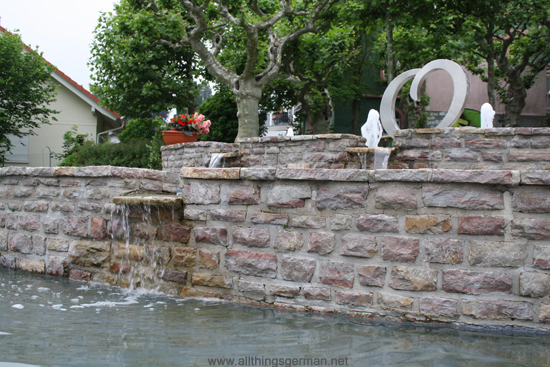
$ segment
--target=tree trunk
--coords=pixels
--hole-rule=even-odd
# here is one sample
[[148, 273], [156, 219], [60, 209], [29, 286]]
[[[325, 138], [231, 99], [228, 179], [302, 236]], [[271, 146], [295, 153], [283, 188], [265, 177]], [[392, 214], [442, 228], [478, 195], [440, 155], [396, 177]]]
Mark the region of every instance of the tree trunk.
[[352, 112], [353, 116], [352, 123], [352, 134], [359, 135], [360, 135], [360, 123], [359, 121], [361, 104], [361, 100], [353, 100], [352, 103]]
[[233, 91], [237, 105], [238, 111], [237, 115], [238, 119], [238, 132], [237, 139], [242, 138], [259, 137], [259, 103], [262, 92], [262, 87], [251, 85], [251, 82], [248, 83], [240, 81], [236, 81]]
[[393, 40], [393, 26], [391, 22], [391, 17], [388, 10], [386, 14], [386, 26], [387, 48], [387, 79], [388, 85], [395, 77], [395, 72], [396, 66], [393, 48], [394, 41]]
[[492, 105], [493, 109], [496, 109], [495, 78], [495, 51], [493, 34], [494, 26], [491, 21], [488, 25], [488, 30], [486, 34], [485, 39], [487, 43], [488, 50], [487, 57], [487, 88], [489, 103]]
[[[505, 106], [505, 126], [510, 127], [515, 127], [519, 126], [520, 118], [522, 110], [525, 106], [526, 102], [527, 93], [523, 84], [520, 80], [519, 85], [516, 86], [510, 85], [508, 91], [508, 101]], [[516, 79], [522, 79], [519, 77]]]

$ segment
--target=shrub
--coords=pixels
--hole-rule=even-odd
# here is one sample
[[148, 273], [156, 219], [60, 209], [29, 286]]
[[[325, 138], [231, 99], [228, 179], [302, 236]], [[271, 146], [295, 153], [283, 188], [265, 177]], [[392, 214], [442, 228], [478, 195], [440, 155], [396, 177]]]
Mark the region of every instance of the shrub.
[[86, 142], [77, 148], [78, 149], [61, 162], [59, 166], [96, 166], [105, 165], [140, 168], [148, 168], [151, 154], [151, 150], [147, 147], [148, 141], [143, 139], [115, 144], [109, 142], [97, 145], [90, 141]]

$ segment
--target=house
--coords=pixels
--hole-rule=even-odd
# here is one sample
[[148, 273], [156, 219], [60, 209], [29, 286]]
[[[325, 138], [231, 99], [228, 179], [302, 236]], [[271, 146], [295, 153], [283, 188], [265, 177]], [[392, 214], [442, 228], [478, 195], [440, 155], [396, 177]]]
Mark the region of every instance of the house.
[[[120, 115], [101, 106], [98, 98], [57, 68], [51, 75], [51, 83], [58, 84], [56, 101], [50, 104], [50, 108], [61, 112], [55, 116], [58, 121], [50, 120], [51, 125], [42, 125], [33, 131], [37, 134], [20, 138], [14, 137], [12, 142], [15, 146], [6, 156], [6, 166], [25, 166], [29, 167], [48, 166], [55, 166], [60, 162], [50, 157], [49, 152], [62, 153], [63, 137], [65, 132], [71, 130], [75, 124], [78, 128], [78, 134], [89, 134], [89, 138], [95, 141], [98, 134], [122, 127], [122, 123]], [[0, 33], [8, 32], [0, 26]], [[25, 45], [27, 52], [32, 50]]]

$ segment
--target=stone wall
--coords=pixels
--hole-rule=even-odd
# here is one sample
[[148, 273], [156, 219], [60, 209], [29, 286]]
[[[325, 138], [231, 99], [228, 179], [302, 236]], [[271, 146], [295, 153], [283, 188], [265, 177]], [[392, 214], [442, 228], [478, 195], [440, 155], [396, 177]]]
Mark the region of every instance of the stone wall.
[[[296, 165], [318, 168], [340, 169], [345, 168], [361, 168], [361, 160], [358, 154], [344, 152], [347, 147], [365, 147], [365, 139], [356, 135], [344, 134], [327, 134], [323, 135], [305, 135], [289, 137], [270, 137], [239, 139], [235, 144], [212, 142], [185, 143], [162, 147], [163, 170], [177, 174], [182, 167], [208, 167], [212, 154], [225, 153], [227, 157], [224, 162], [225, 167], [286, 167]], [[368, 160], [363, 168], [372, 168], [372, 155]]]
[[[108, 167], [1, 170], [0, 199], [4, 212], [0, 219], [0, 256], [2, 266], [123, 286], [141, 286], [183, 296], [218, 297], [234, 301], [324, 312], [338, 312], [394, 320], [490, 325], [506, 325], [542, 329], [550, 329], [550, 171], [470, 171], [435, 169], [400, 170], [233, 168], [221, 169], [185, 168], [181, 170], [184, 207], [177, 207], [182, 199], [159, 200], [149, 197], [144, 200], [153, 207], [134, 205], [141, 200], [123, 195], [139, 188], [150, 191], [172, 190], [171, 178], [159, 172]], [[132, 205], [115, 207], [110, 201]]]
[[488, 129], [466, 128], [423, 129], [395, 131], [394, 146], [399, 149], [395, 159], [402, 164], [393, 164], [397, 168], [447, 168], [451, 169], [514, 170], [541, 170], [550, 169], [550, 128], [500, 128]]

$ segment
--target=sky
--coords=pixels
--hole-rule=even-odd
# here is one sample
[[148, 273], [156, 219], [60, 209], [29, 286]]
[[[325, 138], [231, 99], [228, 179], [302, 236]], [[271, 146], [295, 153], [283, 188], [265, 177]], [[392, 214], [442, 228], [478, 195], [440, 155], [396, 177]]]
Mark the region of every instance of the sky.
[[24, 42], [33, 48], [38, 47], [39, 52], [43, 52], [43, 57], [71, 78], [89, 90], [90, 78], [91, 73], [87, 64], [90, 57], [90, 48], [93, 38], [93, 32], [97, 24], [100, 12], [108, 12], [113, 10], [114, 5], [119, 0], [0, 0], [0, 26], [13, 33], [17, 28]]

